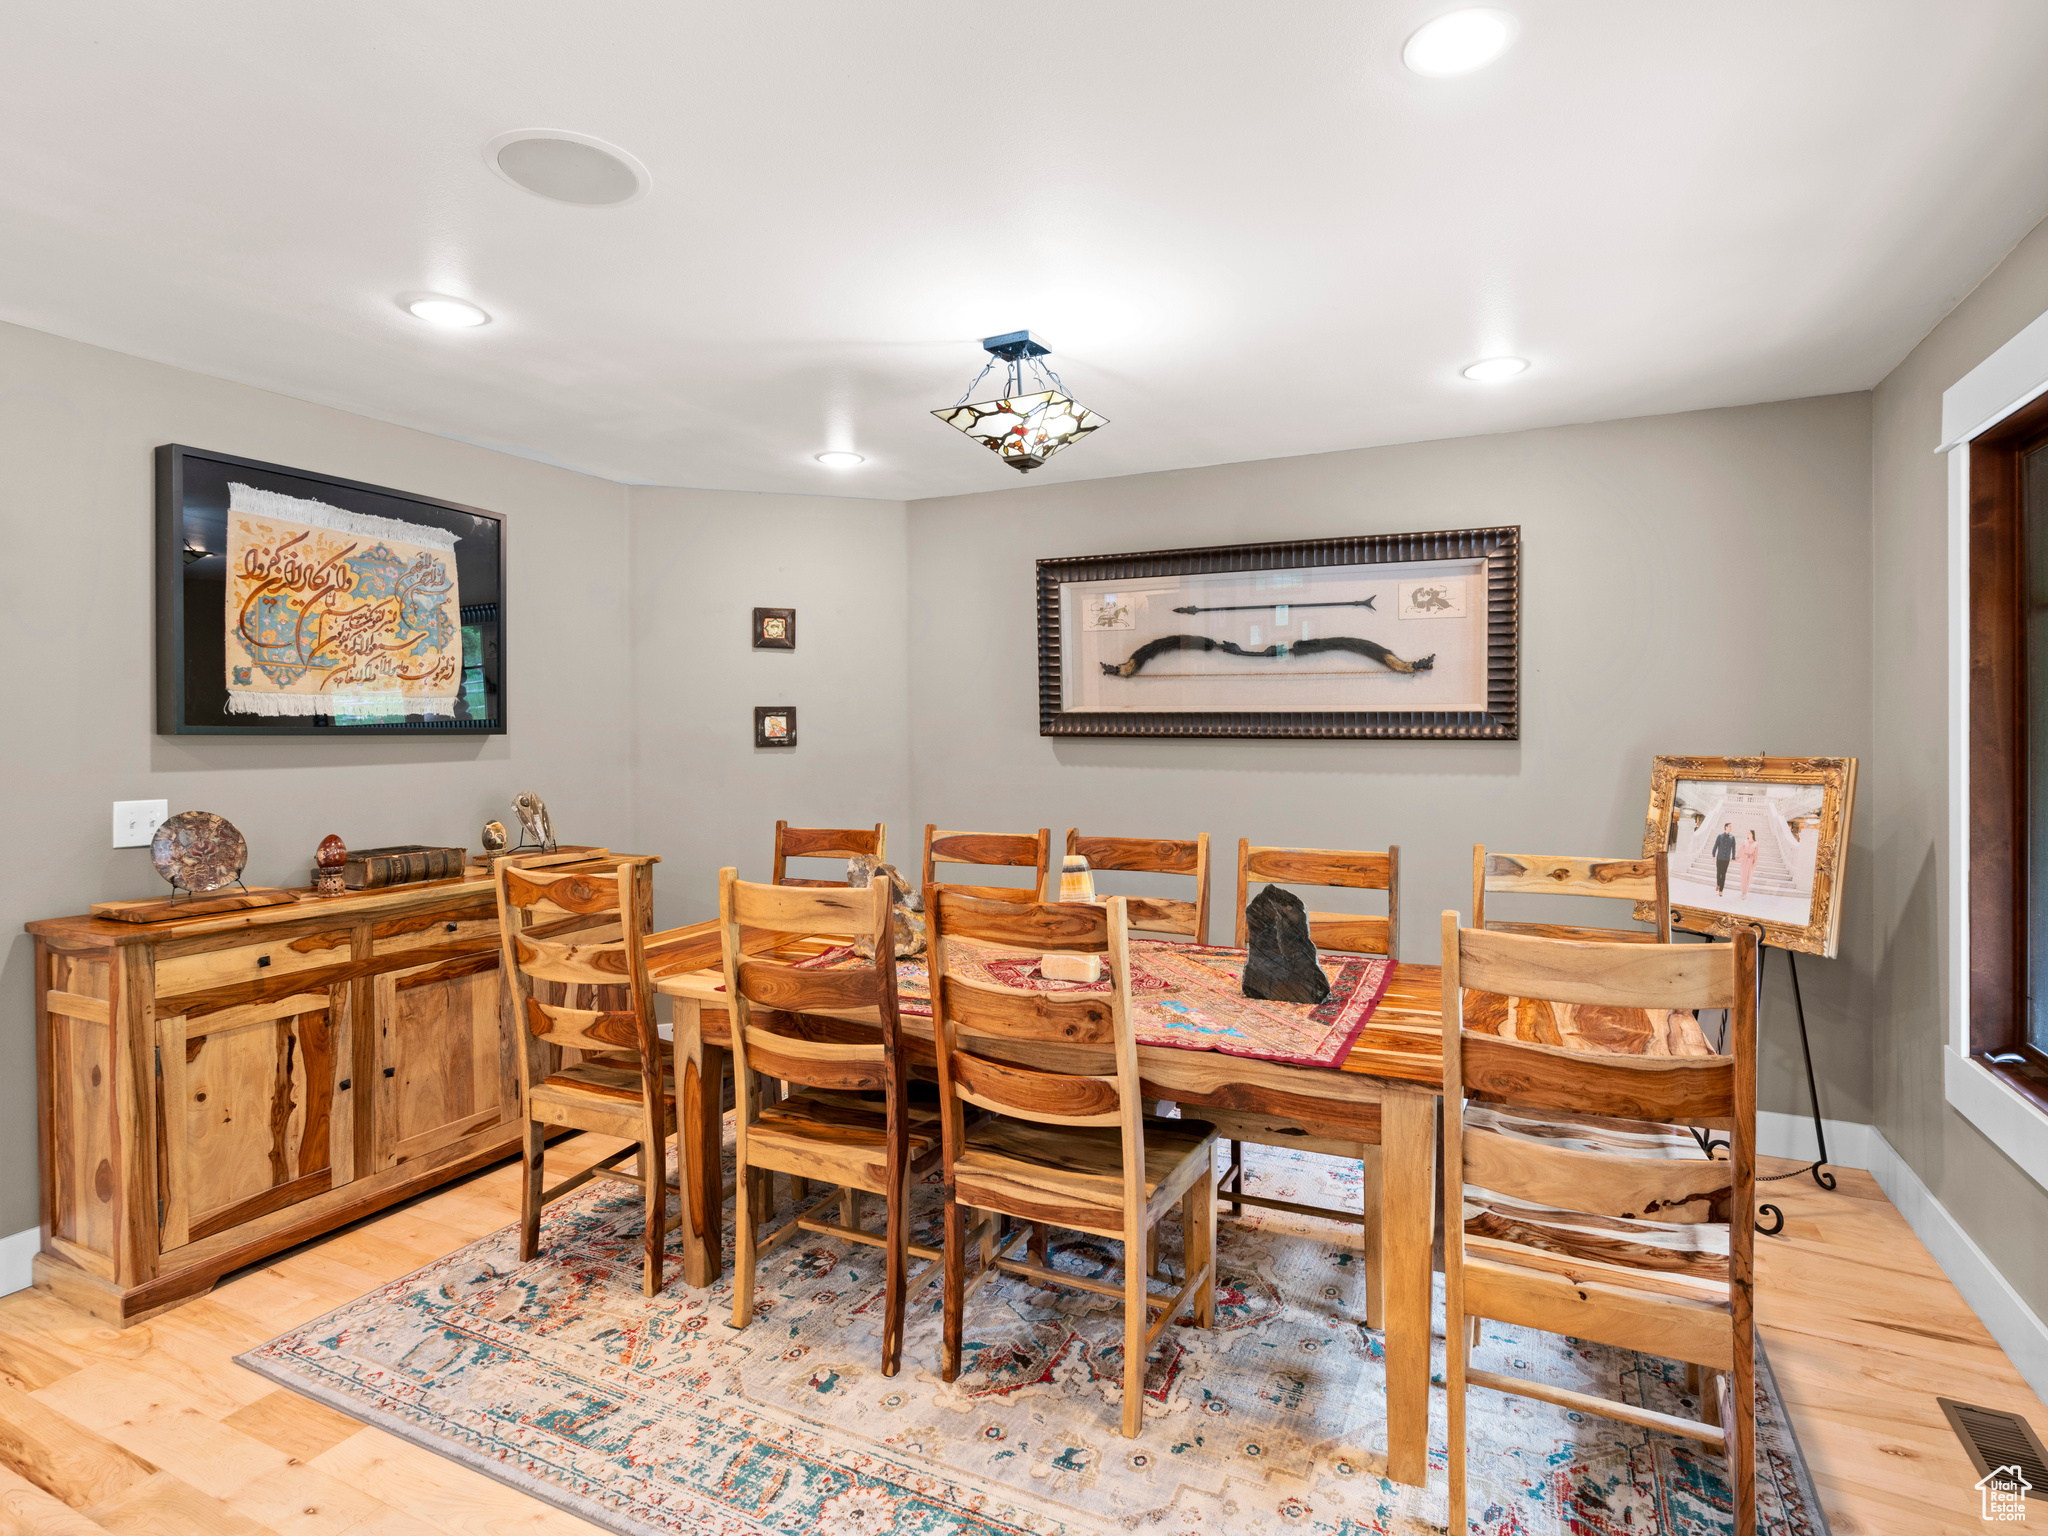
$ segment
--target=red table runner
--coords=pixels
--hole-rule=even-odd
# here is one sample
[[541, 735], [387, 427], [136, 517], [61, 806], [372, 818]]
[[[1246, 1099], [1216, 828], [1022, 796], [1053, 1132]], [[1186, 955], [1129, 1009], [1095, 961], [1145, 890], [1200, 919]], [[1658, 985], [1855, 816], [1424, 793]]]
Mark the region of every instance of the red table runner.
[[[1131, 946], [1134, 1025], [1140, 1044], [1192, 1050], [1208, 1050], [1290, 1064], [1333, 1068], [1340, 1065], [1378, 1006], [1393, 974], [1393, 961], [1380, 957], [1330, 954], [1318, 957], [1332, 988], [1326, 1001], [1314, 1006], [1246, 998], [1241, 991], [1246, 950], [1155, 941], [1135, 941]], [[955, 941], [956, 973], [967, 980], [1009, 988], [1049, 992], [1109, 992], [1109, 981], [1084, 983], [1047, 979], [1038, 971], [1039, 957]], [[931, 1018], [932, 1008], [927, 963], [921, 958], [897, 961], [900, 1010], [908, 1017]], [[801, 963], [822, 969], [849, 962], [853, 950], [843, 945]]]

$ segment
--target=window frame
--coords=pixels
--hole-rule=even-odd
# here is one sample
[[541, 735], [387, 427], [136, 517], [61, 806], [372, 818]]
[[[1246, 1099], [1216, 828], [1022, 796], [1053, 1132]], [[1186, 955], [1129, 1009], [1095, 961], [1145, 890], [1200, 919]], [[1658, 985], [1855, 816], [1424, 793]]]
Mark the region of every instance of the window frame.
[[[1949, 566], [1949, 1035], [1944, 1064], [1944, 1098], [2044, 1187], [2048, 1187], [2048, 1089], [2021, 1068], [2041, 1057], [2027, 1045], [2025, 581], [2022, 464], [2026, 454], [2048, 443], [2048, 314], [2044, 314], [1944, 393], [1941, 452], [1948, 456]], [[2011, 1053], [2023, 1057], [2020, 1065], [1992, 1060]]]

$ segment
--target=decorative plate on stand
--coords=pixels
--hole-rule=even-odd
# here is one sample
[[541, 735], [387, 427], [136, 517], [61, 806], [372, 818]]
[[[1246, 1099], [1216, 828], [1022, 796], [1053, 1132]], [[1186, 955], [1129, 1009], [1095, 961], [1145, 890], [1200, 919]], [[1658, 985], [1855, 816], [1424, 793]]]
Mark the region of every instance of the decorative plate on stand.
[[238, 883], [249, 854], [244, 836], [226, 819], [210, 812], [192, 811], [173, 815], [160, 825], [150, 846], [151, 861], [160, 875], [175, 888], [202, 894]]

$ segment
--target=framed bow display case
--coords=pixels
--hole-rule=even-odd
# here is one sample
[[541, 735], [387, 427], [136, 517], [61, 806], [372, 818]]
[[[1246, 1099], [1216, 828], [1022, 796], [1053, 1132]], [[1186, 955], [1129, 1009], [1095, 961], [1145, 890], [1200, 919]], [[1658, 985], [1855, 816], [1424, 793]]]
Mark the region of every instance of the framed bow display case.
[[1519, 528], [1496, 527], [1039, 560], [1037, 566], [1041, 735], [1517, 739], [1519, 734]]

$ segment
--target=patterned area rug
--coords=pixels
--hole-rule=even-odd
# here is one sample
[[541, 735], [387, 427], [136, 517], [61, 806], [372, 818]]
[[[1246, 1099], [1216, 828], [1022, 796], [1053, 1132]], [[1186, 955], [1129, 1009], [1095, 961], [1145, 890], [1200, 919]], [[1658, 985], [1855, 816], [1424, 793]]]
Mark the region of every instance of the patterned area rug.
[[[1325, 1002], [1312, 1006], [1245, 997], [1242, 990], [1246, 950], [1160, 941], [1136, 941], [1131, 944], [1133, 1019], [1139, 1043], [1193, 1050], [1206, 1050], [1306, 1066], [1334, 1066], [1343, 1061], [1373, 1015], [1393, 976], [1394, 963], [1384, 958], [1327, 953], [1318, 958], [1331, 986]], [[1109, 992], [1108, 980], [1089, 983], [1045, 978], [1036, 955], [955, 941], [954, 975], [993, 986], [1053, 993]], [[919, 958], [897, 961], [899, 1003], [904, 1016], [930, 1019], [932, 1008], [927, 961]], [[853, 947], [841, 945], [800, 963], [804, 968], [827, 969], [853, 961]]]
[[[730, 1274], [708, 1293], [676, 1283], [654, 1300], [641, 1296], [638, 1193], [593, 1185], [549, 1209], [540, 1259], [522, 1266], [510, 1227], [238, 1358], [267, 1377], [617, 1532], [734, 1536], [1104, 1536], [1141, 1530], [1165, 1536], [1357, 1536], [1445, 1529], [1441, 1328], [1431, 1409], [1431, 1487], [1415, 1490], [1386, 1481], [1382, 1338], [1365, 1324], [1354, 1228], [1273, 1212], [1221, 1218], [1218, 1328], [1170, 1327], [1150, 1360], [1142, 1438], [1119, 1435], [1121, 1328], [1106, 1300], [999, 1276], [969, 1302], [967, 1366], [954, 1384], [939, 1381], [937, 1290], [913, 1299], [901, 1373], [879, 1374], [880, 1252], [821, 1237], [786, 1244], [764, 1259], [752, 1326], [730, 1330]], [[1728, 1536], [1732, 1516], [1722, 1463], [1691, 1442], [1477, 1388], [1469, 1397], [1471, 1530], [1489, 1536]], [[1674, 1363], [1519, 1329], [1489, 1326], [1475, 1363], [1677, 1412], [1696, 1412]], [[1758, 1389], [1761, 1536], [1827, 1536], [1818, 1502], [1766, 1364]], [[1357, 1205], [1357, 1163], [1246, 1146], [1250, 1189], [1302, 1202]], [[1111, 1271], [1115, 1247], [1072, 1235], [1054, 1248], [1057, 1266], [1087, 1276]], [[937, 1188], [923, 1188], [913, 1235], [936, 1242]]]

